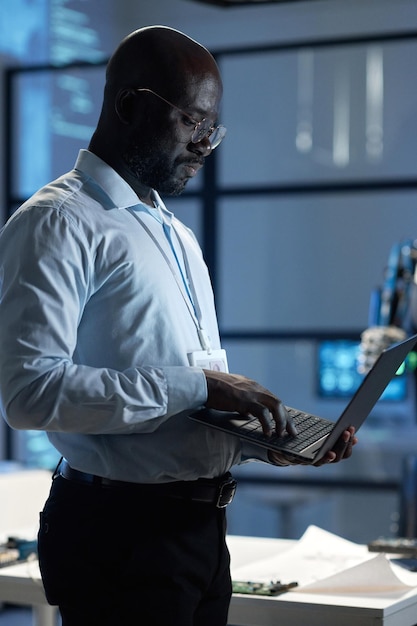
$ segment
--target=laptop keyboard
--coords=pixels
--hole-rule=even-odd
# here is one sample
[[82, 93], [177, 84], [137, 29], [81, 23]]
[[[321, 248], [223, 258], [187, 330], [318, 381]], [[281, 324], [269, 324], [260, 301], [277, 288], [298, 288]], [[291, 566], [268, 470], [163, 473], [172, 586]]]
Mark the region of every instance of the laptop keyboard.
[[262, 427], [257, 419], [252, 418], [245, 423], [241, 423], [236, 428], [236, 434], [239, 435], [239, 431], [243, 430], [250, 433], [251, 438], [261, 441], [277, 444], [285, 444], [285, 448], [289, 451], [299, 452], [311, 444], [330, 433], [334, 426], [334, 422], [294, 409], [290, 407], [286, 407], [287, 411], [293, 419], [298, 431], [298, 435], [294, 437], [288, 434], [281, 437], [274, 433], [269, 438], [262, 432]]

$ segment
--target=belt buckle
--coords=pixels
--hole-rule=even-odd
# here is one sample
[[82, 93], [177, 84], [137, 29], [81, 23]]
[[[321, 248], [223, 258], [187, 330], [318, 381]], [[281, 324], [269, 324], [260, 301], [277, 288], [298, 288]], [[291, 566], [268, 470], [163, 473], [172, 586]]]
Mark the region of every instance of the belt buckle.
[[237, 481], [231, 477], [224, 482], [219, 486], [219, 492], [216, 504], [216, 508], [224, 508], [231, 503], [234, 497], [236, 490], [237, 485]]

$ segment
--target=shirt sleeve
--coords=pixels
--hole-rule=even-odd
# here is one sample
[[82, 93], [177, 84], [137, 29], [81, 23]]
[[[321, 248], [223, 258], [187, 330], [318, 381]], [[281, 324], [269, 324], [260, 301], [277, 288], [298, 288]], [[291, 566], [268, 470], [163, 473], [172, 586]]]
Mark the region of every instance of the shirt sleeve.
[[33, 207], [20, 211], [3, 230], [0, 241], [0, 397], [2, 413], [13, 428], [97, 434], [112, 433], [151, 432], [172, 415], [203, 405], [207, 398], [206, 379], [201, 369], [186, 366], [170, 367], [161, 366], [129, 367], [123, 371], [74, 363], [73, 357], [77, 341], [77, 329], [88, 301], [93, 297], [92, 280], [94, 261], [84, 232], [57, 210]]

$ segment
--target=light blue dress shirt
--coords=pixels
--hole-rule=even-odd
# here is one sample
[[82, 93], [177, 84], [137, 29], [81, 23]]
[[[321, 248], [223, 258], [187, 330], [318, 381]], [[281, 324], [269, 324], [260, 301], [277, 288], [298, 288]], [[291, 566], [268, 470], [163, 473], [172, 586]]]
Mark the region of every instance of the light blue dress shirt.
[[[3, 416], [14, 429], [44, 429], [53, 444], [75, 469], [120, 480], [148, 483], [218, 476], [244, 460], [257, 457], [248, 447], [243, 453], [240, 440], [189, 421], [187, 414], [207, 400], [206, 379], [201, 369], [189, 366], [188, 353], [201, 349], [197, 321], [191, 307], [186, 279], [191, 277], [203, 324], [214, 349], [221, 347], [209, 275], [197, 242], [191, 231], [167, 211], [157, 193], [154, 197], [160, 207], [155, 215], [140, 201], [130, 186], [112, 169], [92, 153], [82, 149], [73, 170], [40, 190], [12, 216], [0, 234], [0, 399]], [[164, 221], [170, 224], [172, 241], [164, 234]]]

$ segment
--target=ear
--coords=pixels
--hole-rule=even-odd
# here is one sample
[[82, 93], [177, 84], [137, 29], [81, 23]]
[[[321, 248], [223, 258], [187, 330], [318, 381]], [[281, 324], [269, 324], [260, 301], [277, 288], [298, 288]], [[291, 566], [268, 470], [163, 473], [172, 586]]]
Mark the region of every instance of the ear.
[[123, 89], [118, 92], [116, 97], [115, 104], [115, 110], [120, 122], [127, 125], [131, 123], [133, 114], [133, 108], [134, 90], [130, 89]]

